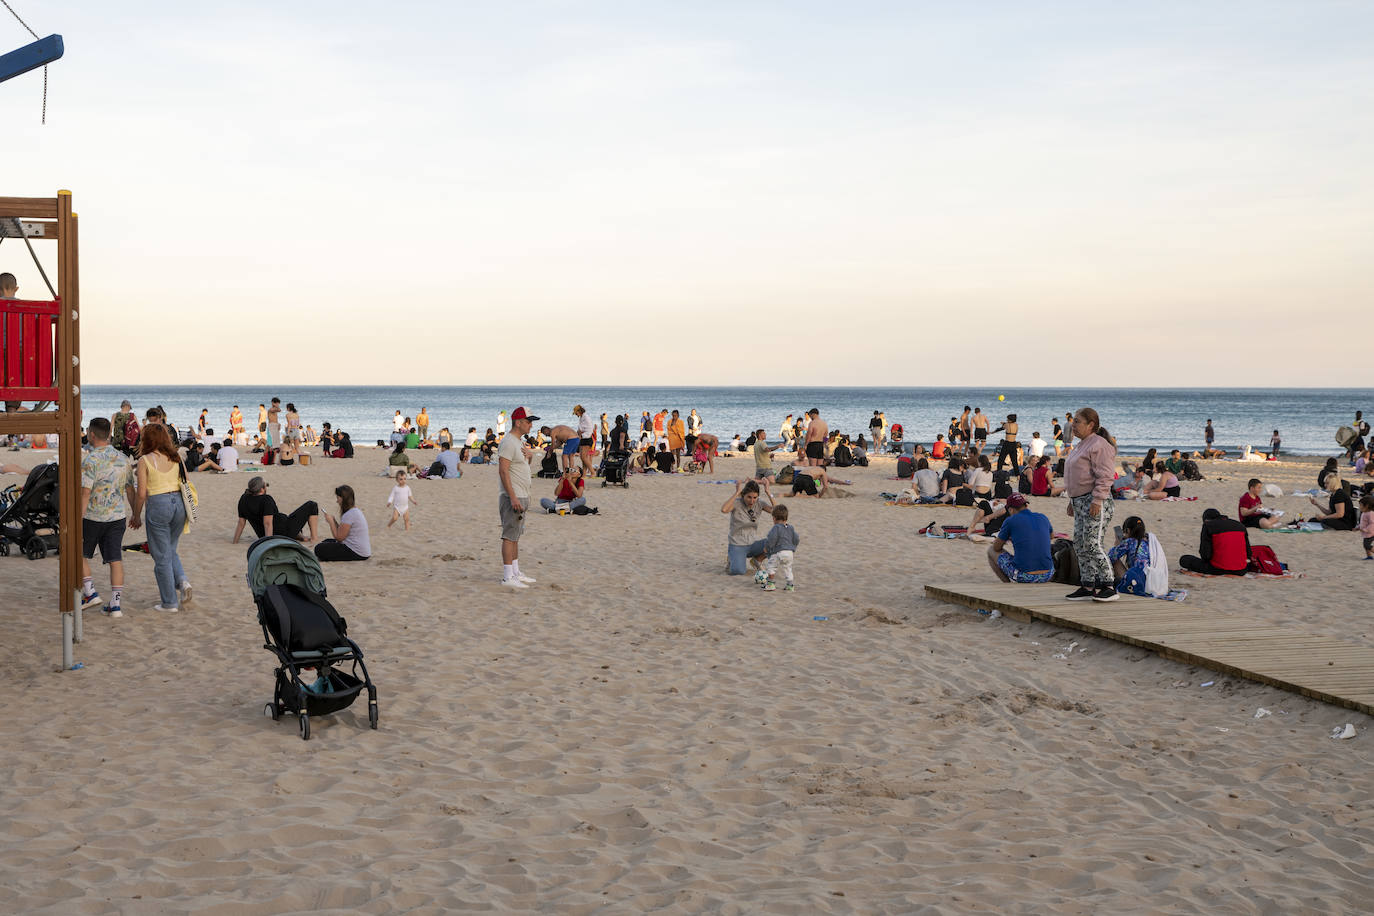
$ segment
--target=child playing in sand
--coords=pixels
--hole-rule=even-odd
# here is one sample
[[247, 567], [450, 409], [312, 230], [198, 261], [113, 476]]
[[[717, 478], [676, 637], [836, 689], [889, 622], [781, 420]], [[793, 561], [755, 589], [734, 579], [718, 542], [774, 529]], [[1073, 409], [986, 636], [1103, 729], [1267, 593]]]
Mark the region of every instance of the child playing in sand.
[[775, 591], [777, 587], [774, 580], [780, 566], [785, 579], [784, 591], [794, 591], [794, 561], [795, 551], [799, 543], [799, 536], [793, 527], [787, 523], [789, 515], [787, 506], [779, 504], [774, 506], [771, 513], [775, 523], [770, 530], [766, 538], [766, 580], [761, 587], [767, 591]]
[[1361, 511], [1358, 528], [1363, 537], [1363, 545], [1366, 555], [1364, 559], [1369, 560], [1374, 560], [1374, 495], [1365, 495], [1360, 502]]
[[411, 503], [418, 505], [418, 501], [414, 499], [412, 492], [407, 483], [406, 470], [398, 470], [395, 477], [396, 483], [387, 501], [388, 506], [392, 507], [392, 515], [387, 527], [391, 527], [398, 518], [402, 518], [405, 530], [409, 530], [409, 511]]

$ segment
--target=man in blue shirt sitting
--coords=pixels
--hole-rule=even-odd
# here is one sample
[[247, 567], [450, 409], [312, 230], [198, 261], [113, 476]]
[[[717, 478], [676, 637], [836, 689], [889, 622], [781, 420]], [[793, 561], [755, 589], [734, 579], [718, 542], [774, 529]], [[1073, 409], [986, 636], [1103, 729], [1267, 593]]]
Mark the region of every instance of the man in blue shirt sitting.
[[[1051, 524], [1045, 515], [1028, 510], [1026, 496], [1014, 492], [1006, 501], [1007, 516], [997, 533], [997, 538], [988, 549], [988, 557], [991, 568], [1002, 582], [1041, 583], [1049, 582], [1053, 573], [1053, 562], [1051, 552]], [[1015, 553], [1008, 553], [1004, 550], [1009, 540]]]
[[442, 441], [440, 445], [440, 451], [435, 461], [443, 467], [442, 475], [443, 479], [453, 479], [462, 477], [462, 473], [459, 463], [458, 455], [451, 450], [451, 444], [447, 441]]

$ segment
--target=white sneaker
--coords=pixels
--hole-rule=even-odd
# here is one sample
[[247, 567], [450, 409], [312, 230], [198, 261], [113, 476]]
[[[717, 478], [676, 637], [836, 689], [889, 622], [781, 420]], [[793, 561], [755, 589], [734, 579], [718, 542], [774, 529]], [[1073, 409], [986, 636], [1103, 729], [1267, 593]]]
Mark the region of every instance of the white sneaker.
[[166, 607], [160, 604], [154, 605], [154, 610], [169, 613], [175, 613], [179, 611], [179, 607]]
[[510, 578], [501, 580], [501, 585], [505, 587], [526, 589], [530, 586], [516, 578]]
[[534, 578], [521, 574], [516, 577], [523, 583], [527, 584], [535, 584], [537, 580]]
[[84, 610], [98, 605], [102, 603], [102, 597], [97, 593], [93, 593], [89, 596], [83, 597], [81, 607]]
[[193, 600], [192, 591], [192, 584], [188, 581], [184, 581], [178, 588], [180, 603], [189, 603]]
[[102, 615], [109, 618], [123, 618], [122, 610], [117, 606], [114, 607], [106, 608], [101, 611]]

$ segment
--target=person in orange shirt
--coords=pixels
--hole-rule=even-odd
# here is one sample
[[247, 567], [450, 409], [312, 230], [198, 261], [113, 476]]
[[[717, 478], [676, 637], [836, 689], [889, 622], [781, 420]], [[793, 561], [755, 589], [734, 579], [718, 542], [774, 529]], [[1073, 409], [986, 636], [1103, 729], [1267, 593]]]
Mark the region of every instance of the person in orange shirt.
[[931, 455], [933, 459], [944, 459], [946, 455], [947, 445], [944, 441], [943, 434], [937, 434], [936, 439], [932, 446]]

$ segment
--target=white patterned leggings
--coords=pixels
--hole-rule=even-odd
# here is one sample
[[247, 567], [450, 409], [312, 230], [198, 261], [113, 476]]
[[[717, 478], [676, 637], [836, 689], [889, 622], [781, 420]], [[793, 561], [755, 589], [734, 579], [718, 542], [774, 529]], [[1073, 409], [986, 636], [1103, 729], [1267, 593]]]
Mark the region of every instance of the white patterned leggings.
[[1071, 498], [1074, 520], [1073, 540], [1082, 586], [1092, 588], [1110, 587], [1114, 581], [1113, 571], [1103, 546], [1104, 534], [1110, 525], [1113, 515], [1113, 500], [1109, 498], [1103, 501], [1099, 515], [1095, 518], [1091, 512], [1093, 497], [1091, 493]]
[[780, 550], [769, 556], [766, 562], [766, 568], [769, 579], [773, 579], [780, 566], [786, 583], [793, 584], [794, 580], [793, 566], [794, 556], [794, 550]]

